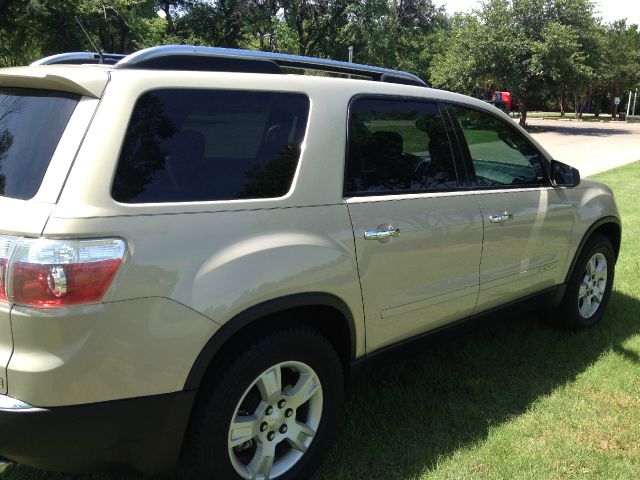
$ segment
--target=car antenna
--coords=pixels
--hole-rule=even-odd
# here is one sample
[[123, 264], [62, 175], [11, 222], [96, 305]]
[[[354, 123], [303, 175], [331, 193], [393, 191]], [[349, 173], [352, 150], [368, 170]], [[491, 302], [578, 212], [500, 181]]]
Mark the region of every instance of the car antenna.
[[89, 41], [95, 51], [100, 58], [100, 63], [103, 64], [105, 63], [105, 59], [103, 54], [97, 46], [92, 39], [77, 16], [74, 17], [74, 18]]

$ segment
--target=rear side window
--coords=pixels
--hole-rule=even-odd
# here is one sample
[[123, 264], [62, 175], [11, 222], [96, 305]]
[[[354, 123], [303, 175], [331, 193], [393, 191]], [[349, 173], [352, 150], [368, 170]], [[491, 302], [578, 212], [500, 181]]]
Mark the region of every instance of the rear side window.
[[35, 196], [41, 184], [54, 152], [73, 112], [80, 99], [79, 95], [54, 91], [33, 89], [2, 87], [0, 91], [0, 195], [20, 199], [29, 199]]
[[445, 126], [437, 105], [433, 103], [388, 99], [360, 99], [352, 103], [350, 111], [350, 127], [346, 179], [346, 194], [383, 194], [387, 192], [405, 192], [450, 189], [458, 186], [454, 161]]
[[112, 196], [117, 202], [132, 203], [206, 201], [257, 198], [272, 198], [284, 196], [290, 189], [297, 166], [305, 133], [309, 109], [309, 99], [303, 94], [291, 93], [172, 89], [149, 92], [140, 97], [135, 106], [124, 141], [112, 188]]

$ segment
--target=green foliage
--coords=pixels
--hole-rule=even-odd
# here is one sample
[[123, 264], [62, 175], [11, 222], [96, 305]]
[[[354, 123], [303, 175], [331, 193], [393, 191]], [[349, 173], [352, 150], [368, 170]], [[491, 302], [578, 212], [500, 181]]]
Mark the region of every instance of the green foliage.
[[148, 0], [114, 0], [106, 4], [96, 0], [30, 0], [4, 2], [6, 15], [0, 15], [0, 65], [17, 65], [27, 63], [39, 57], [67, 51], [94, 50], [76, 21], [76, 17], [80, 20], [93, 39], [104, 52], [129, 53], [148, 46], [161, 43], [166, 29], [165, 21], [156, 14], [156, 2]]
[[107, 52], [126, 53], [158, 44], [190, 44], [253, 49], [348, 60], [348, 46], [353, 46], [355, 62], [410, 71], [430, 80], [434, 86], [473, 95], [481, 95], [494, 89], [511, 91], [519, 105], [524, 123], [530, 105], [545, 101], [557, 102], [562, 112], [572, 103], [577, 117], [586, 104], [613, 108], [613, 99], [640, 85], [640, 33], [637, 26], [622, 21], [604, 26], [595, 14], [594, 0], [486, 0], [479, 10], [469, 14], [450, 17], [431, 0], [113, 0], [107, 3], [99, 0], [0, 0], [0, 66], [20, 65], [46, 55], [67, 51], [93, 49], [75, 21], [78, 17], [99, 47]]
[[[606, 27], [605, 42], [602, 58], [602, 68], [599, 74], [599, 79], [603, 84], [608, 86], [609, 100], [613, 103], [613, 97], [622, 95], [631, 88], [640, 86], [640, 31], [636, 25], [627, 26], [625, 21], [618, 21]], [[616, 110], [613, 106], [614, 116]]]
[[478, 92], [484, 87], [509, 90], [514, 94], [520, 105], [521, 123], [525, 123], [529, 105], [544, 95], [558, 98], [563, 112], [568, 96], [572, 97], [577, 116], [588, 98], [620, 94], [622, 89], [637, 84], [640, 65], [637, 26], [627, 27], [623, 21], [610, 26], [602, 26], [594, 13], [594, 3], [590, 0], [488, 0], [475, 15], [455, 18], [451, 25], [451, 29], [440, 34], [430, 73], [431, 82], [437, 86], [466, 93]]
[[480, 30], [483, 28], [476, 16], [470, 15], [459, 15], [453, 18], [451, 29], [442, 29], [435, 34], [434, 43], [435, 54], [432, 61], [429, 79], [433, 85], [462, 93], [471, 95], [480, 91], [485, 83], [492, 83], [483, 65], [482, 57], [483, 46], [481, 42], [481, 35]]

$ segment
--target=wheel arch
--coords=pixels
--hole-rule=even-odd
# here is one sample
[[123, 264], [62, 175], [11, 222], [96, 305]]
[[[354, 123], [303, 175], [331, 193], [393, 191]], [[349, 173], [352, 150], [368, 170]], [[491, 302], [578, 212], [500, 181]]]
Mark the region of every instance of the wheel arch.
[[211, 367], [216, 364], [216, 360], [222, 358], [243, 340], [243, 336], [252, 333], [257, 333], [293, 321], [309, 327], [323, 335], [337, 351], [347, 378], [349, 366], [356, 356], [356, 331], [354, 318], [348, 305], [336, 295], [320, 292], [311, 292], [290, 295], [269, 300], [251, 307], [235, 316], [221, 327], [209, 340], [198, 356], [191, 369], [184, 386], [185, 390], [197, 390]]
[[574, 270], [576, 263], [589, 239], [595, 234], [602, 234], [610, 240], [614, 249], [614, 252], [617, 260], [621, 244], [621, 224], [619, 218], [614, 216], [608, 216], [600, 219], [593, 223], [587, 230], [583, 236], [580, 243], [577, 248], [570, 265], [565, 278], [565, 284], [569, 280]]

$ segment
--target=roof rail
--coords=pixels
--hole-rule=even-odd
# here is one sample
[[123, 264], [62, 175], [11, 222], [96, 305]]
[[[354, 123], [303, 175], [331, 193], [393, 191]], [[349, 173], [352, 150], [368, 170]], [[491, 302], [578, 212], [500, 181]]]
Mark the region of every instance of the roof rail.
[[98, 53], [92, 52], [70, 52], [50, 56], [40, 59], [30, 64], [31, 66], [60, 64], [103, 64], [113, 65], [124, 58], [127, 55], [117, 54], [111, 54], [107, 53], [103, 54], [104, 62], [101, 59]]
[[305, 69], [367, 77], [379, 81], [427, 87], [426, 83], [417, 76], [410, 73], [377, 67], [324, 59], [268, 52], [224, 48], [181, 45], [173, 45], [148, 48], [127, 56], [114, 65], [114, 69], [165, 69], [223, 71], [236, 71], [256, 73], [284, 73], [281, 67]]

